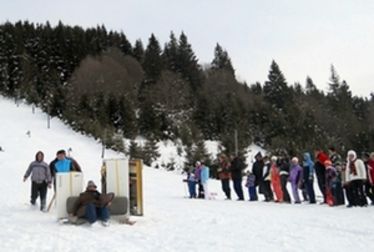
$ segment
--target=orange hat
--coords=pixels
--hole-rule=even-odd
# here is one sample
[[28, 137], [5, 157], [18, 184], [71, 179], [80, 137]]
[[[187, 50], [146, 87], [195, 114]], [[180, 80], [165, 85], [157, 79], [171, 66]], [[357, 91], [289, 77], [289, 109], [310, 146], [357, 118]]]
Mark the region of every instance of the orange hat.
[[329, 159], [324, 162], [325, 167], [332, 166], [332, 164], [331, 159], [330, 161]]

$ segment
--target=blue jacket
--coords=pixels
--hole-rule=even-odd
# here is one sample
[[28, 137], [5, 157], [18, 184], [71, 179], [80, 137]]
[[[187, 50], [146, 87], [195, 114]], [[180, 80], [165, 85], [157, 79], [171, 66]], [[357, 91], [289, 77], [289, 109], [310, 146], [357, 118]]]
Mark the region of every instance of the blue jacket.
[[201, 170], [201, 178], [200, 176], [201, 183], [206, 183], [208, 181], [209, 177], [209, 168], [207, 166], [203, 166]]
[[311, 158], [311, 157], [310, 153], [306, 152], [305, 154], [304, 152], [304, 158], [303, 167], [307, 167], [308, 169], [308, 173], [310, 174], [305, 174], [305, 176], [308, 176], [313, 177], [314, 171], [314, 164]]
[[62, 172], [70, 172], [72, 169], [72, 163], [71, 159], [68, 159], [66, 158], [62, 160], [58, 160], [55, 164], [55, 169], [57, 173]]

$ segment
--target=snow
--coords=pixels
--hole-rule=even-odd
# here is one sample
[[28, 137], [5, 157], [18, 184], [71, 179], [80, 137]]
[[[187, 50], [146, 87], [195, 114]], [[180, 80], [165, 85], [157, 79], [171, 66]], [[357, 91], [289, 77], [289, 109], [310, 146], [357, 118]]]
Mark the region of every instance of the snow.
[[[38, 150], [44, 151], [48, 162], [52, 160], [56, 150], [72, 148], [72, 153], [82, 167], [86, 181], [92, 179], [98, 183], [101, 163], [101, 145], [91, 138], [76, 133], [56, 119], [52, 120], [51, 129], [47, 129], [46, 115], [37, 109], [33, 115], [31, 107], [22, 104], [18, 107], [11, 101], [0, 97], [0, 145], [5, 151], [0, 153], [0, 168], [2, 172], [0, 179], [0, 204], [1, 208], [0, 221], [0, 237], [1, 251], [153, 251], [341, 251], [374, 251], [374, 207], [361, 208], [329, 207], [322, 205], [292, 205], [258, 202], [249, 202], [225, 201], [218, 181], [210, 181], [210, 191], [218, 193], [216, 199], [209, 201], [185, 198], [187, 191], [186, 184], [182, 182], [183, 176], [160, 169], [144, 168], [144, 183], [145, 217], [131, 217], [138, 222], [134, 226], [122, 225], [113, 221], [110, 227], [104, 227], [97, 223], [90, 227], [63, 225], [58, 224], [54, 212], [44, 213], [29, 206], [30, 182], [23, 183], [22, 179], [24, 172]], [[160, 149], [161, 153], [170, 151], [170, 143]], [[121, 155], [111, 151], [106, 151], [107, 156], [116, 157]], [[250, 158], [259, 148], [252, 147]], [[48, 191], [48, 199], [52, 197], [52, 190]], [[26, 134], [27, 130], [31, 132], [31, 138]]]

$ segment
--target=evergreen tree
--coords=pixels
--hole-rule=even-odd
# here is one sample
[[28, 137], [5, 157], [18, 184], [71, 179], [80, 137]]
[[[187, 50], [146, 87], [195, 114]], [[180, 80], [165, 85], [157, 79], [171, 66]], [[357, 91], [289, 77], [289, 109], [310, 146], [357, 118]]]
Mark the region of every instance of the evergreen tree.
[[139, 39], [137, 40], [136, 40], [133, 51], [133, 55], [139, 62], [139, 63], [143, 64], [144, 57], [145, 51], [144, 53], [144, 49], [142, 41]]
[[166, 68], [172, 71], [177, 72], [178, 72], [178, 52], [179, 48], [178, 42], [173, 32], [171, 32], [170, 37], [170, 41], [166, 44], [164, 49], [163, 56], [166, 66]]
[[157, 81], [160, 75], [163, 68], [161, 53], [161, 49], [158, 41], [154, 35], [153, 33], [149, 39], [149, 42], [146, 50], [144, 60], [143, 67], [146, 74], [146, 81], [149, 82], [153, 82]]
[[214, 58], [211, 64], [213, 69], [219, 69], [228, 71], [228, 72], [234, 76], [235, 76], [235, 72], [231, 62], [230, 56], [229, 58], [227, 51], [223, 50], [221, 46], [217, 43], [217, 44], [214, 51]]
[[130, 141], [129, 153], [130, 159], [142, 159], [143, 157], [142, 152], [142, 148], [138, 146], [138, 144], [133, 140]]
[[146, 166], [151, 166], [152, 163], [160, 157], [160, 152], [159, 154], [158, 149], [157, 142], [153, 139], [149, 139], [146, 143], [143, 150], [143, 158], [144, 164], [148, 165]]
[[178, 57], [177, 64], [177, 68], [185, 79], [189, 81], [193, 90], [197, 90], [201, 85], [201, 72], [199, 64], [198, 66], [198, 61], [193, 51], [191, 46], [188, 41], [187, 36], [182, 32], [179, 38]]
[[290, 95], [289, 88], [288, 88], [286, 80], [277, 63], [273, 60], [270, 69], [268, 76], [268, 81], [266, 81], [263, 90], [264, 96], [267, 101], [278, 109], [284, 109], [288, 100], [290, 100]]
[[120, 35], [120, 48], [122, 52], [126, 55], [132, 55], [132, 47], [131, 43], [127, 40], [126, 36], [122, 33]]
[[128, 100], [126, 97], [122, 96], [119, 101], [118, 106], [119, 119], [118, 122], [118, 127], [123, 133], [125, 137], [130, 138], [134, 137], [137, 133], [136, 128], [136, 117], [134, 109], [132, 105]]

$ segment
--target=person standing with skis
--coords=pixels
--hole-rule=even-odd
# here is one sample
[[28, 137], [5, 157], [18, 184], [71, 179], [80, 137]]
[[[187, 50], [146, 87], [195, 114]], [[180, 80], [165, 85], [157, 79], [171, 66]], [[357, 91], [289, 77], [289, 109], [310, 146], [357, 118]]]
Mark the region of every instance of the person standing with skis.
[[44, 153], [40, 151], [36, 153], [35, 161], [31, 162], [24, 176], [23, 181], [25, 182], [31, 174], [31, 199], [30, 203], [35, 206], [36, 200], [40, 195], [40, 204], [41, 202], [40, 209], [41, 211], [45, 211], [46, 206], [47, 188], [51, 188], [51, 175], [50, 170], [47, 163], [44, 162]]

